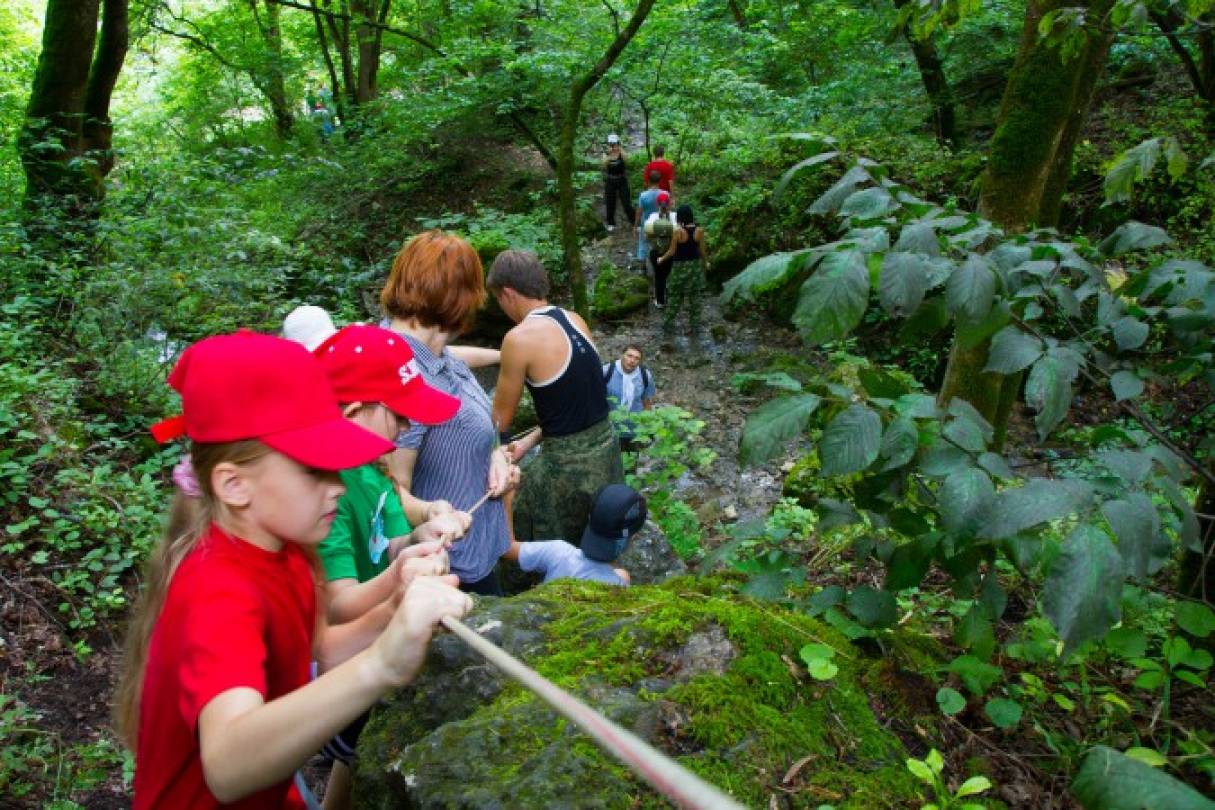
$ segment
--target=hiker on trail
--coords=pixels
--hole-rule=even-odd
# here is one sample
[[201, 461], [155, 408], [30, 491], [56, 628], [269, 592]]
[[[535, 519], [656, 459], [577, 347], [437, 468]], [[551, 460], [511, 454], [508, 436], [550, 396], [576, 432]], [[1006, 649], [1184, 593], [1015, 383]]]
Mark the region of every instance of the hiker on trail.
[[577, 314], [548, 304], [549, 278], [534, 253], [509, 249], [496, 258], [485, 282], [504, 312], [517, 324], [503, 339], [500, 371], [494, 401], [494, 419], [500, 430], [508, 432], [525, 384], [531, 394], [541, 428], [510, 444], [513, 460], [520, 460], [543, 439], [543, 450], [529, 465], [513, 506], [513, 525], [516, 538], [523, 540], [563, 538], [572, 542], [583, 534], [593, 495], [605, 484], [623, 482], [623, 466], [618, 444], [608, 418], [609, 408], [601, 363], [586, 323]]
[[654, 307], [661, 310], [665, 305], [667, 284], [672, 265], [672, 258], [663, 258], [669, 249], [677, 223], [675, 214], [670, 210], [671, 198], [670, 194], [661, 190], [657, 196], [658, 212], [644, 222], [643, 229], [651, 245], [648, 261], [654, 276]]
[[[450, 567], [446, 548], [466, 532], [472, 517], [462, 512], [446, 512], [413, 529], [406, 518], [392, 480], [373, 462], [338, 473], [346, 489], [327, 537], [320, 544], [319, 555], [326, 579], [327, 619], [333, 625], [356, 620], [373, 610], [390, 616], [392, 598], [401, 584], [408, 584], [419, 575], [445, 575]], [[413, 422], [434, 426], [450, 419], [459, 408], [459, 400], [427, 385], [421, 377], [408, 344], [396, 333], [377, 327], [353, 324], [330, 336], [313, 351], [325, 371], [345, 418], [390, 442]], [[368, 717], [366, 711], [325, 745], [321, 752], [333, 765], [324, 798], [323, 810], [336, 810], [350, 806], [351, 774], [357, 740]]]
[[658, 211], [658, 196], [662, 192], [658, 185], [661, 175], [656, 171], [649, 171], [647, 175], [647, 188], [639, 194], [634, 222], [638, 238], [637, 257], [638, 262], [644, 263], [648, 257], [649, 246], [643, 226], [651, 216], [656, 215]]
[[619, 137], [614, 133], [607, 136], [608, 151], [603, 161], [602, 170], [604, 180], [606, 228], [610, 232], [615, 230], [615, 211], [618, 199], [628, 222], [634, 221], [635, 215], [628, 183], [626, 160], [621, 148]]
[[455, 417], [437, 426], [414, 424], [397, 439], [398, 450], [388, 463], [410, 522], [416, 525], [453, 508], [469, 510], [486, 495], [490, 498], [478, 509], [466, 537], [449, 551], [452, 571], [460, 577], [461, 589], [475, 593], [502, 595], [494, 564], [510, 545], [507, 515], [501, 496], [518, 484], [519, 474], [505, 448], [500, 447], [489, 398], [466, 363], [453, 354], [449, 342], [470, 329], [486, 296], [482, 262], [467, 240], [434, 229], [413, 237], [396, 257], [380, 298], [393, 330], [406, 338], [426, 383], [462, 401]]
[[662, 258], [673, 262], [666, 288], [667, 298], [663, 321], [664, 337], [669, 340], [674, 334], [677, 320], [683, 305], [687, 306], [690, 338], [695, 342], [699, 338], [701, 307], [701, 299], [705, 286], [705, 274], [708, 264], [707, 244], [703, 228], [695, 224], [693, 208], [689, 205], [681, 205], [677, 210], [677, 225], [670, 245]]
[[644, 176], [648, 178], [652, 171], [658, 171], [660, 175], [659, 187], [673, 195], [673, 185], [675, 178], [675, 169], [673, 164], [665, 158], [665, 147], [660, 144], [654, 146], [653, 151], [654, 158], [644, 167]]
[[[164, 538], [150, 557], [146, 587], [132, 620], [115, 710], [121, 735], [135, 753], [133, 810], [164, 808], [214, 809], [238, 802], [245, 808], [305, 808], [300, 778], [292, 776], [326, 742], [388, 691], [413, 681], [423, 664], [432, 634], [443, 617], [463, 617], [472, 601], [454, 587], [455, 577], [418, 576], [404, 590], [399, 602], [334, 628], [319, 614], [312, 560], [316, 548], [330, 530], [343, 488], [336, 471], [370, 463], [392, 448], [392, 443], [344, 419], [321, 365], [302, 346], [280, 338], [245, 331], [204, 339], [183, 352], [168, 380], [181, 396], [183, 415], [159, 423], [152, 431], [161, 442], [188, 435], [193, 477], [174, 476], [179, 488]], [[349, 659], [310, 681], [310, 664]]]
[[646, 517], [646, 501], [637, 491], [624, 484], [613, 484], [602, 488], [594, 498], [587, 526], [582, 535], [580, 547], [562, 540], [537, 541], [521, 543], [515, 540], [503, 558], [517, 562], [524, 572], [543, 574], [543, 582], [563, 578], [597, 581], [619, 586], [631, 585], [631, 577], [626, 569], [611, 565], [627, 547], [629, 540], [644, 525]]
[[[616, 408], [626, 413], [634, 413], [651, 409], [656, 391], [652, 373], [642, 362], [642, 350], [638, 344], [630, 343], [618, 360], [603, 366], [603, 374], [609, 400], [615, 404]], [[616, 424], [622, 450], [633, 449], [634, 434], [630, 423], [625, 419]]]

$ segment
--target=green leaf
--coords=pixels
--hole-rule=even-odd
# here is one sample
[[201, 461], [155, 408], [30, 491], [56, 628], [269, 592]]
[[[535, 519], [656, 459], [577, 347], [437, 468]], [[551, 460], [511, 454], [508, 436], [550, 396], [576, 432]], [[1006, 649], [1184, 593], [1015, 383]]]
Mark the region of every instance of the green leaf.
[[960, 418], [955, 418], [945, 425], [941, 435], [955, 445], [976, 456], [986, 451], [986, 441], [981, 427], [971, 420]]
[[857, 376], [862, 386], [871, 398], [895, 399], [908, 393], [908, 384], [895, 375], [881, 369], [863, 368], [858, 371]]
[[1039, 338], [1023, 332], [1018, 326], [1007, 326], [993, 337], [987, 364], [983, 371], [1004, 374], [1013, 374], [1030, 366], [1042, 356], [1044, 348]]
[[821, 261], [817, 270], [802, 286], [797, 307], [792, 318], [802, 337], [812, 346], [843, 337], [859, 324], [867, 306], [869, 289], [869, 274], [864, 255], [855, 249], [828, 253]]
[[1023, 487], [1003, 490], [996, 497], [989, 514], [980, 531], [981, 536], [990, 539], [1002, 539], [1039, 524], [1066, 516], [1083, 508], [1091, 500], [1092, 488], [1081, 481], [1035, 478], [1029, 480]]
[[886, 253], [883, 259], [879, 287], [879, 299], [883, 308], [894, 317], [905, 317], [919, 309], [928, 288], [928, 261], [922, 256], [912, 253], [894, 251]]
[[897, 619], [897, 606], [893, 594], [867, 586], [859, 586], [847, 595], [845, 606], [861, 625], [871, 628], [878, 627], [887, 627], [893, 625]]
[[1120, 352], [1136, 349], [1143, 345], [1147, 338], [1150, 330], [1148, 325], [1130, 316], [1126, 316], [1114, 322], [1110, 328]]
[[894, 210], [898, 205], [887, 190], [879, 186], [855, 191], [844, 200], [839, 211], [840, 216], [849, 217], [866, 220], [880, 218]]
[[990, 452], [985, 452], [979, 456], [977, 461], [980, 467], [996, 478], [1007, 479], [1013, 479], [1014, 473], [1003, 456]]
[[920, 760], [909, 758], [906, 762], [907, 769], [919, 780], [930, 786], [934, 784], [934, 775], [926, 763]]
[[973, 323], [981, 320], [989, 313], [993, 305], [996, 286], [996, 278], [989, 260], [976, 254], [971, 254], [964, 263], [953, 271], [946, 285], [945, 298], [950, 311], [961, 321]]
[[1145, 386], [1144, 381], [1132, 372], [1123, 370], [1115, 373], [1111, 378], [1111, 387], [1115, 396], [1115, 401], [1121, 401], [1139, 396], [1143, 391]]
[[1104, 641], [1105, 646], [1113, 653], [1119, 657], [1127, 660], [1140, 657], [1145, 654], [1147, 646], [1147, 636], [1141, 629], [1122, 626], [1110, 630]]
[[886, 567], [887, 571], [885, 589], [889, 591], [898, 591], [918, 586], [929, 568], [934, 550], [939, 540], [936, 534], [928, 533], [896, 547], [891, 554]]
[[950, 716], [955, 715], [960, 712], [965, 708], [966, 704], [965, 698], [957, 691], [948, 687], [941, 687], [936, 694], [936, 701], [943, 714]]
[[1131, 251], [1149, 249], [1169, 243], [1171, 240], [1163, 229], [1135, 221], [1128, 221], [1120, 226], [1112, 233], [1098, 244], [1098, 251], [1107, 256], [1114, 256]]
[[965, 350], [972, 349], [989, 340], [997, 333], [1009, 325], [1011, 321], [1011, 309], [1007, 300], [999, 300], [989, 311], [987, 315], [977, 321], [959, 320], [956, 326], [956, 341], [959, 347]]
[[865, 469], [873, 463], [879, 453], [882, 429], [881, 419], [877, 413], [864, 405], [854, 404], [834, 418], [824, 431], [819, 445], [819, 456], [822, 461], [822, 475], [827, 476], [849, 474]]
[[1077, 369], [1053, 353], [1048, 353], [1035, 362], [1030, 371], [1025, 388], [1025, 403], [1037, 412], [1035, 420], [1040, 440], [1044, 440], [1062, 420], [1068, 411], [1073, 397], [1072, 382], [1078, 374]]
[[854, 191], [859, 185], [872, 179], [868, 171], [863, 166], [852, 166], [845, 175], [814, 202], [808, 209], [808, 213], [821, 215], [835, 212], [839, 207]]
[[807, 269], [820, 258], [819, 254], [807, 251], [777, 253], [762, 257], [752, 262], [742, 271], [724, 283], [721, 295], [722, 304], [731, 304], [735, 299], [754, 300], [757, 295], [776, 289], [797, 273]]
[[940, 243], [935, 230], [931, 224], [922, 223], [912, 223], [904, 226], [894, 247], [896, 251], [927, 255], [931, 257], [937, 257], [941, 254]]
[[948, 530], [956, 532], [972, 532], [989, 510], [995, 495], [995, 488], [987, 474], [978, 469], [972, 468], [951, 473], [945, 480], [938, 493], [938, 503], [943, 523]]
[[803, 646], [799, 651], [799, 655], [807, 664], [814, 660], [822, 659], [829, 660], [835, 656], [835, 650], [831, 647], [825, 644], [819, 643], [810, 643]]
[[824, 588], [813, 595], [808, 601], [809, 612], [813, 615], [817, 615], [832, 607], [842, 603], [846, 595], [844, 589], [836, 584]]
[[1101, 638], [1120, 618], [1120, 601], [1125, 575], [1123, 560], [1107, 535], [1091, 525], [1083, 524], [1074, 529], [1064, 543], [1048, 574], [1043, 591], [1043, 611], [1064, 642], [1063, 652], [1065, 656], [1083, 642]]
[[1129, 149], [1116, 157], [1106, 174], [1104, 182], [1104, 192], [1107, 203], [1130, 201], [1134, 184], [1150, 175], [1161, 153], [1162, 138], [1153, 138], [1144, 141]]
[[954, 639], [957, 644], [981, 659], [989, 659], [994, 649], [995, 643], [993, 623], [987, 617], [982, 606], [976, 602], [967, 612], [958, 623], [954, 635]]
[[802, 384], [785, 372], [773, 372], [744, 372], [734, 374], [731, 379], [731, 386], [744, 393], [749, 393], [761, 385], [797, 393], [803, 390]]
[[811, 394], [803, 394], [796, 396], [776, 399], [766, 403], [748, 416], [742, 432], [740, 444], [740, 462], [746, 465], [762, 463], [774, 457], [787, 448], [790, 442], [804, 431], [810, 418], [821, 402], [818, 396]]
[[1008, 729], [1018, 725], [1022, 716], [1022, 708], [1020, 704], [1012, 700], [1001, 698], [995, 698], [987, 702], [985, 706], [985, 713], [999, 729]]
[[1096, 746], [1088, 754], [1071, 786], [1072, 792], [1086, 810], [1140, 810], [1144, 808], [1167, 808], [1171, 810], [1215, 810], [1215, 802], [1205, 798], [1192, 788], [1164, 772], [1104, 746]]
[[904, 465], [914, 457], [918, 447], [918, 430], [913, 420], [907, 417], [897, 417], [887, 427], [883, 435], [880, 450], [880, 457], [885, 460], [882, 471], [898, 468]]
[[773, 202], [778, 201], [787, 186], [798, 173], [805, 169], [831, 160], [840, 155], [839, 151], [828, 151], [805, 159], [795, 164], [783, 174], [772, 193]]
[[1158, 571], [1167, 563], [1172, 553], [1172, 545], [1161, 531], [1159, 517], [1151, 498], [1142, 492], [1133, 492], [1124, 499], [1108, 501], [1102, 505], [1102, 511], [1118, 541], [1118, 550], [1122, 557], [1128, 574], [1136, 579], [1145, 580]]
[[968, 796], [980, 794], [988, 790], [992, 787], [992, 783], [984, 776], [976, 776], [968, 779], [959, 787], [955, 795], [956, 799]]
[[820, 659], [816, 659], [808, 663], [807, 669], [810, 675], [815, 679], [820, 681], [824, 681], [832, 679], [838, 674], [839, 670], [838, 666], [834, 663], [828, 660]]
[[1125, 755], [1130, 758], [1134, 759], [1151, 767], [1158, 768], [1164, 767], [1168, 762], [1167, 758], [1158, 752], [1152, 749], [1141, 747], [1134, 747], [1126, 750]]
[[1118, 449], [1103, 452], [1098, 455], [1097, 459], [1114, 473], [1132, 485], [1140, 483], [1151, 470], [1152, 458], [1147, 452]]
[[1197, 638], [1204, 638], [1215, 631], [1215, 612], [1209, 607], [1199, 602], [1181, 601], [1176, 606], [1175, 616], [1178, 626], [1186, 632]]
[[944, 764], [943, 757], [937, 749], [932, 748], [926, 756], [924, 761], [934, 773], [938, 775], [942, 773], [944, 768]]
[[967, 689], [977, 696], [981, 696], [997, 682], [1002, 678], [1004, 674], [1002, 669], [987, 663], [972, 655], [963, 655], [952, 660], [947, 668], [949, 672], [958, 675]]

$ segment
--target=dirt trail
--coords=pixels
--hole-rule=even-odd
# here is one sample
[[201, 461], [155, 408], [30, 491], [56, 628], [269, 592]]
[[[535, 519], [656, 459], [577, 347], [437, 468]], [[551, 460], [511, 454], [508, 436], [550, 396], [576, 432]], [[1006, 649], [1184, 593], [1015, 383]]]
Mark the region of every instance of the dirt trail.
[[[674, 350], [662, 348], [662, 312], [652, 305], [618, 322], [597, 322], [592, 326], [603, 361], [618, 358], [627, 344], [635, 342], [643, 348], [645, 364], [653, 374], [657, 390], [656, 404], [682, 406], [707, 424], [701, 434], [706, 445], [717, 452], [717, 459], [707, 471], [690, 473], [678, 482], [679, 496], [696, 508], [702, 524], [710, 536], [718, 519], [745, 519], [765, 516], [779, 496], [781, 483], [780, 460], [763, 467], [740, 469], [736, 459], [739, 438], [746, 416], [757, 406], [754, 400], [740, 396], [731, 385], [732, 376], [743, 369], [744, 361], [761, 351], [798, 351], [799, 343], [793, 332], [762, 320], [730, 321], [723, 318], [715, 291], [704, 295], [702, 310], [703, 349], [696, 351], [682, 337]], [[637, 240], [632, 229], [619, 228], [584, 249], [584, 267], [597, 269], [607, 260], [625, 272], [643, 274], [634, 261]], [[686, 315], [681, 321], [682, 335], [687, 334]]]

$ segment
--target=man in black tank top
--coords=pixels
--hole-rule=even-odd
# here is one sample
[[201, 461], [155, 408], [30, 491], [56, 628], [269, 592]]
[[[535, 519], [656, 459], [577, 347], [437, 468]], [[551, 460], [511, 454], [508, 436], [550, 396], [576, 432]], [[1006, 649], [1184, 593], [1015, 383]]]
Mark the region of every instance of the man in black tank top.
[[543, 439], [542, 453], [523, 468], [523, 482], [513, 504], [515, 538], [522, 541], [562, 538], [576, 545], [583, 534], [594, 494], [604, 485], [623, 482], [623, 466], [616, 437], [608, 419], [609, 407], [601, 363], [586, 323], [576, 313], [548, 304], [549, 279], [536, 256], [528, 251], [507, 250], [496, 258], [485, 282], [503, 310], [517, 325], [505, 336], [502, 346], [499, 378], [494, 397], [493, 416], [497, 429], [507, 434], [525, 385], [532, 395], [541, 429], [509, 446], [517, 462]]

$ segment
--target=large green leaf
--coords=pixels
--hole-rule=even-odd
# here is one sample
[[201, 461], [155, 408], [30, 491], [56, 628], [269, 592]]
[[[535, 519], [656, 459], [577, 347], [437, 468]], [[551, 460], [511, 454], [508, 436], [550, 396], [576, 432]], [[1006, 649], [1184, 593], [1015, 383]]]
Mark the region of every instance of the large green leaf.
[[866, 220], [880, 218], [899, 206], [885, 188], [879, 187], [872, 187], [856, 191], [847, 197], [840, 207], [839, 214], [843, 216]]
[[897, 618], [897, 605], [893, 594], [867, 586], [861, 586], [848, 593], [845, 604], [849, 612], [865, 627], [886, 627], [894, 624]]
[[819, 254], [808, 251], [797, 251], [771, 254], [755, 260], [742, 271], [724, 284], [721, 296], [722, 304], [729, 304], [737, 299], [752, 300], [758, 295], [777, 288], [792, 276], [805, 269], [819, 258]]
[[1098, 244], [1098, 250], [1109, 257], [1134, 250], [1141, 250], [1153, 248], [1169, 243], [1171, 240], [1163, 229], [1135, 221], [1130, 221], [1123, 224]]
[[996, 493], [993, 483], [986, 473], [976, 468], [972, 468], [951, 473], [943, 482], [938, 493], [938, 504], [943, 522], [946, 528], [955, 532], [971, 532], [977, 526], [990, 507]]
[[912, 253], [896, 251], [890, 251], [883, 258], [879, 287], [879, 295], [882, 306], [894, 317], [904, 317], [917, 310], [922, 302], [928, 286], [928, 261], [922, 256]]
[[895, 418], [887, 427], [883, 435], [880, 450], [880, 457], [884, 460], [883, 471], [903, 466], [913, 458], [918, 448], [918, 430], [913, 420], [905, 416]]
[[788, 447], [789, 442], [804, 431], [810, 417], [821, 402], [820, 398], [812, 394], [804, 394], [798, 396], [779, 398], [766, 403], [748, 416], [744, 426], [740, 443], [740, 461], [744, 464], [760, 464], [772, 458]]
[[834, 213], [859, 185], [872, 179], [868, 171], [860, 165], [851, 167], [848, 172], [809, 207], [808, 213], [821, 215]]
[[993, 337], [988, 356], [988, 361], [984, 371], [1005, 374], [1013, 374], [1030, 366], [1042, 356], [1045, 347], [1038, 338], [1023, 331], [1019, 327], [1011, 325], [1004, 328]]
[[1023, 487], [1003, 490], [996, 497], [980, 530], [982, 536], [989, 539], [1002, 539], [1042, 523], [1069, 515], [1086, 507], [1091, 500], [1092, 490], [1091, 486], [1081, 481], [1035, 478], [1028, 481]]
[[1110, 327], [1116, 343], [1120, 351], [1126, 351], [1139, 348], [1146, 340], [1150, 331], [1148, 324], [1142, 322], [1133, 317], [1127, 316], [1116, 320]]
[[855, 249], [828, 253], [821, 261], [817, 270], [802, 286], [797, 307], [792, 318], [803, 338], [812, 346], [844, 337], [860, 322], [868, 303], [869, 275], [864, 255]]
[[1093, 748], [1086, 757], [1071, 786], [1071, 790], [1086, 810], [1215, 810], [1215, 801], [1205, 798], [1192, 788], [1162, 771], [1100, 744]]
[[941, 252], [939, 240], [935, 230], [931, 224], [919, 222], [909, 224], [904, 226], [894, 247], [896, 251], [924, 254], [931, 257], [939, 256]]
[[831, 160], [840, 155], [839, 151], [829, 151], [812, 156], [800, 161], [787, 170], [773, 189], [772, 195], [773, 201], [778, 201], [787, 186], [798, 173], [805, 169]]
[[1116, 402], [1136, 397], [1143, 392], [1145, 385], [1144, 381], [1132, 372], [1124, 370], [1113, 374], [1110, 381]]
[[876, 460], [880, 447], [882, 428], [881, 419], [877, 413], [864, 405], [854, 404], [834, 418], [824, 431], [819, 445], [819, 456], [822, 461], [822, 473], [826, 476], [849, 474], [865, 469]]
[[1064, 655], [1086, 641], [1102, 638], [1110, 628], [1120, 620], [1120, 600], [1125, 578], [1125, 567], [1121, 556], [1107, 534], [1088, 524], [1082, 524], [1071, 532], [1050, 568], [1043, 590], [1043, 611], [1064, 643]]
[[1075, 366], [1066, 359], [1052, 352], [1043, 356], [1034, 363], [1029, 374], [1025, 388], [1025, 402], [1037, 412], [1035, 421], [1040, 439], [1044, 440], [1065, 416], [1070, 406], [1073, 394], [1072, 383], [1078, 372]]
[[1124, 561], [1128, 574], [1142, 581], [1159, 570], [1170, 558], [1172, 550], [1171, 544], [1161, 531], [1158, 513], [1150, 497], [1141, 492], [1134, 492], [1121, 499], [1109, 501], [1103, 504], [1102, 510], [1118, 542], [1118, 549]]
[[989, 313], [993, 304], [996, 287], [996, 277], [990, 261], [984, 257], [976, 254], [971, 254], [963, 264], [953, 270], [946, 285], [945, 296], [947, 305], [959, 320], [972, 323], [980, 321]]

